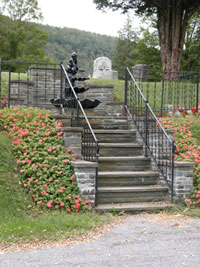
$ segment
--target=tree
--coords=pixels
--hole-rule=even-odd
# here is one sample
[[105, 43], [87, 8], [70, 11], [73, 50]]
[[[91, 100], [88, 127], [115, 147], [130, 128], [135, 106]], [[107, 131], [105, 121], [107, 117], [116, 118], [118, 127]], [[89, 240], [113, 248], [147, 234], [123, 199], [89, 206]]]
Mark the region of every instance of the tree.
[[146, 64], [153, 67], [153, 69], [160, 69], [161, 67], [160, 51], [159, 46], [159, 40], [158, 35], [156, 31], [151, 31], [150, 33], [149, 29], [140, 28], [140, 33], [142, 33], [142, 37], [138, 39], [137, 46], [137, 55], [135, 59], [135, 64]]
[[48, 33], [37, 28], [37, 25], [33, 22], [41, 19], [41, 13], [38, 7], [36, 0], [3, 0], [1, 3], [2, 12], [6, 15], [0, 15], [0, 53], [1, 59], [12, 60], [32, 60], [43, 61], [45, 56], [45, 51], [43, 48], [47, 41], [48, 37]]
[[189, 25], [186, 32], [185, 45], [184, 45], [182, 61], [181, 65], [183, 70], [199, 70], [200, 66], [200, 14], [195, 14], [190, 21]]
[[160, 50], [161, 54], [162, 66], [163, 71], [170, 71], [174, 72], [179, 71], [183, 48], [186, 32], [190, 19], [195, 13], [200, 11], [200, 0], [92, 0], [97, 4], [97, 8], [100, 9], [111, 8], [115, 10], [121, 9], [125, 14], [129, 9], [134, 9], [137, 14], [143, 16], [150, 16], [154, 13], [156, 15], [157, 29], [158, 29]]
[[131, 67], [136, 63], [134, 63], [136, 55], [135, 52], [137, 39], [136, 34], [132, 27], [132, 21], [130, 17], [130, 15], [128, 15], [125, 24], [122, 29], [117, 33], [119, 33], [119, 37], [116, 42], [116, 46], [113, 61], [113, 69], [115, 69], [118, 71], [118, 75], [119, 79], [123, 79], [124, 77], [124, 71], [125, 67]]

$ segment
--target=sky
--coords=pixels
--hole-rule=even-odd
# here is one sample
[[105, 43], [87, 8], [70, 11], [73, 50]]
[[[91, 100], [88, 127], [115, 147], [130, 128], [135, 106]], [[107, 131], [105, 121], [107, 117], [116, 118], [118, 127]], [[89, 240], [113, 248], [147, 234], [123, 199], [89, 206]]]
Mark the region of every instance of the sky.
[[[96, 9], [96, 6], [93, 2], [93, 0], [38, 0], [38, 4], [42, 12], [44, 18], [42, 22], [43, 24], [47, 24], [53, 26], [72, 28], [83, 30], [95, 33], [103, 34], [113, 36], [118, 36], [118, 31], [122, 28], [126, 21], [128, 15], [121, 14], [119, 10], [114, 12], [109, 9], [105, 14], [101, 11]], [[137, 19], [133, 22], [137, 23]]]

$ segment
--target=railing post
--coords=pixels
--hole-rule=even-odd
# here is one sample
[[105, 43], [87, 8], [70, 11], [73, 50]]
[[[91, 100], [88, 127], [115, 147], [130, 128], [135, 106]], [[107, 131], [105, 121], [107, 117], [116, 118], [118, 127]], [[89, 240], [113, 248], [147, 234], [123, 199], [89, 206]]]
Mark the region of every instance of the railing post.
[[162, 87], [161, 102], [161, 106], [160, 117], [162, 117], [163, 113], [163, 103], [164, 93], [164, 89], [165, 81], [164, 83], [165, 76], [164, 78], [165, 73], [163, 71], [162, 76]]
[[147, 154], [148, 140], [148, 107], [147, 106], [148, 102], [146, 99], [145, 106], [145, 157], [147, 157], [147, 156], [148, 152]]
[[174, 163], [175, 149], [175, 144], [173, 140], [172, 145], [172, 157], [171, 161], [172, 159], [171, 166], [171, 202], [173, 202], [173, 197], [174, 183]]
[[128, 88], [128, 78], [127, 69], [125, 69], [125, 88], [124, 103], [124, 116], [127, 116], [127, 112], [126, 108], [127, 106], [127, 102]]
[[80, 126], [79, 123], [79, 109], [80, 111], [78, 103], [76, 101], [77, 108], [76, 121], [76, 125], [77, 127]]
[[196, 112], [198, 112], [198, 107], [199, 101], [198, 97], [199, 99], [199, 72], [197, 72], [197, 86], [196, 99]]
[[11, 89], [11, 67], [9, 63], [9, 76], [8, 89], [8, 108], [10, 108], [10, 103]]
[[[61, 76], [60, 90], [60, 114], [62, 114], [62, 104], [63, 100], [62, 102], [63, 90], [63, 71], [61, 67], [61, 74], [60, 78]], [[63, 64], [63, 62], [59, 63], [62, 64]]]

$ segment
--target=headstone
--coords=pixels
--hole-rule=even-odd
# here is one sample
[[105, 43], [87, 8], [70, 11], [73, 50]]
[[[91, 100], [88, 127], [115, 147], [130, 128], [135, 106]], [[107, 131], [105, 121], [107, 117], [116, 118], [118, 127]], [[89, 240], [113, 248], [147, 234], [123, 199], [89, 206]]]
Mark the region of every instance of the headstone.
[[132, 73], [134, 77], [137, 81], [147, 81], [148, 79], [148, 66], [145, 64], [138, 64], [133, 67], [132, 68]]
[[93, 69], [93, 78], [97, 78], [114, 79], [118, 79], [118, 72], [114, 70], [112, 70], [112, 63], [110, 59], [106, 57], [100, 57], [96, 59], [95, 58]]

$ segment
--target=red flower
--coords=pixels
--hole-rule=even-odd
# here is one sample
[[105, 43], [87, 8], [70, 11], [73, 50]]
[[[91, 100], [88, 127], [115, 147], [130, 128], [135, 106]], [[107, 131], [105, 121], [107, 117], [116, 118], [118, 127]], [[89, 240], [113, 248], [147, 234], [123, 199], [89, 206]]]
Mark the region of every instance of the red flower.
[[46, 192], [47, 191], [43, 190], [42, 189], [41, 194], [45, 195], [43, 194], [46, 194]]

